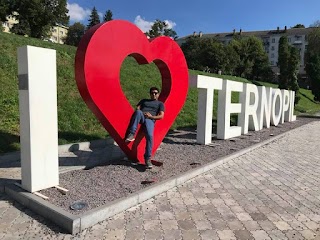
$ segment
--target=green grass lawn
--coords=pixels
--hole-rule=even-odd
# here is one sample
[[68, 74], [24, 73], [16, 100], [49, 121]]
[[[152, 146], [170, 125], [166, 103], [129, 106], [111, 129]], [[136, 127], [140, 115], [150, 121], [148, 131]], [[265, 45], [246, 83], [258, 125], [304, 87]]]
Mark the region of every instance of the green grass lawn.
[[[79, 94], [74, 77], [74, 60], [76, 49], [75, 47], [56, 44], [39, 40], [0, 32], [0, 154], [13, 151], [19, 150], [19, 122], [18, 91], [17, 68], [17, 47], [28, 45], [54, 49], [57, 51], [57, 70], [58, 110], [59, 144], [86, 141], [97, 139], [105, 138], [108, 134], [87, 107]], [[161, 78], [160, 73], [155, 64], [141, 65], [137, 64], [133, 58], [129, 57], [124, 61], [121, 71], [121, 85], [123, 90], [132, 106], [134, 106], [140, 99], [149, 97], [148, 91], [150, 86], [156, 86], [161, 87]], [[197, 89], [191, 88], [188, 93], [187, 101], [172, 127], [172, 129], [191, 126], [195, 126], [197, 119]], [[296, 108], [296, 113], [312, 113], [320, 111], [320, 104], [313, 102], [313, 96], [309, 90], [301, 89], [301, 99]], [[251, 82], [245, 79], [232, 76], [220, 76], [216, 74], [211, 74], [190, 70], [189, 74], [203, 74], [216, 77], [243, 82]], [[214, 120], [216, 117], [216, 103], [213, 110]], [[260, 82], [260, 84], [268, 86], [271, 84]], [[236, 95], [233, 95], [233, 101], [236, 101]], [[215, 104], [217, 101], [217, 94], [215, 94]], [[270, 85], [276, 87], [276, 85]]]

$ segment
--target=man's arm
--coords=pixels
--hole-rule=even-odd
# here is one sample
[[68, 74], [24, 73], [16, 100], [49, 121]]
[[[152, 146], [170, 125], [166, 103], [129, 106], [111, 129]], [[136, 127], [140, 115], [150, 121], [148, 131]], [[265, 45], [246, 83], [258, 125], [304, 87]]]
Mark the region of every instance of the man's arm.
[[164, 115], [164, 111], [161, 111], [157, 114], [159, 115], [153, 116], [148, 112], [144, 113], [145, 117], [153, 120], [158, 120], [163, 119]]

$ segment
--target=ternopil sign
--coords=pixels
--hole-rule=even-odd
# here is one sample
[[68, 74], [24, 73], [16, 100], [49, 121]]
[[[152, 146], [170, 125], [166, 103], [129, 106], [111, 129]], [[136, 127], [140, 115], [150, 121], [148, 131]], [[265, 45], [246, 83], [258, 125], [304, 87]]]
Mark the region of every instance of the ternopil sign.
[[[248, 130], [260, 131], [263, 127], [269, 128], [270, 124], [276, 126], [280, 123], [284, 123], [284, 121], [295, 121], [297, 116], [293, 115], [294, 107], [295, 91], [283, 90], [261, 86], [257, 86], [253, 84], [238, 82], [200, 75], [188, 77], [190, 86], [197, 87], [199, 91], [198, 96], [198, 111], [197, 134], [197, 142], [203, 144], [207, 144], [211, 143], [212, 135], [212, 114], [214, 95], [214, 90], [218, 90], [218, 105], [217, 128], [217, 139], [226, 139], [239, 136], [248, 133]], [[238, 121], [237, 126], [230, 126], [230, 120], [231, 114], [238, 114]], [[231, 97], [232, 92], [239, 92], [239, 103], [232, 103]]]
[[[133, 56], [139, 64], [147, 64], [154, 62], [160, 71], [162, 79], [162, 90], [159, 98], [165, 105], [166, 110], [165, 117], [155, 125], [152, 156], [156, 151], [185, 102], [188, 90], [188, 70], [186, 61], [182, 51], [176, 42], [167, 37], [160, 37], [149, 40], [141, 30], [131, 23], [120, 20], [114, 20], [109, 22], [97, 25], [86, 32], [78, 47], [75, 62], [75, 75], [80, 94], [88, 106], [127, 156], [144, 163], [143, 155], [145, 144], [144, 134], [140, 130], [134, 143], [126, 143], [125, 138], [127, 127], [134, 110], [131, 106], [122, 90], [120, 82], [120, 70], [125, 57]], [[18, 49], [19, 98], [20, 108], [21, 147], [22, 187], [31, 192], [59, 185], [58, 158], [58, 132], [57, 109], [56, 72], [56, 52], [51, 50], [28, 46]], [[190, 86], [199, 88], [198, 105], [197, 142], [203, 144], [209, 144], [212, 139], [212, 115], [214, 90], [219, 90], [217, 139], [226, 139], [245, 134], [250, 130], [258, 131], [265, 127], [276, 126], [280, 123], [297, 120], [293, 114], [295, 93], [292, 91], [260, 87], [254, 85], [198, 75], [189, 77]], [[238, 126], [230, 126], [230, 114], [238, 114]], [[232, 92], [240, 92], [239, 103], [232, 103], [231, 98]]]

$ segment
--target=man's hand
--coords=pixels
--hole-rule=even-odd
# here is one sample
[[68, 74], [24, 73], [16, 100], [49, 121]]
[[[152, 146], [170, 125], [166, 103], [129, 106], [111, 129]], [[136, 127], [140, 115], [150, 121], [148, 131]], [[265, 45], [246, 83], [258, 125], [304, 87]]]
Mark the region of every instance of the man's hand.
[[149, 112], [145, 112], [144, 114], [145, 118], [153, 119], [152, 118], [152, 116]]
[[145, 118], [151, 119], [154, 120], [158, 120], [163, 119], [164, 115], [164, 112], [163, 111], [159, 111], [161, 112], [156, 116], [151, 115], [149, 112], [145, 112], [144, 114]]

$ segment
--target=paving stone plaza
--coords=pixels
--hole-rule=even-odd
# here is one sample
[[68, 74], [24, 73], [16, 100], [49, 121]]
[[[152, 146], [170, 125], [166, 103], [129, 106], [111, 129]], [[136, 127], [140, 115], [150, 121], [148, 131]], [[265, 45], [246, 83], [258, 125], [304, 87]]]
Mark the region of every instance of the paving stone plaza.
[[[65, 233], [58, 227], [11, 200], [4, 194], [0, 192], [0, 239], [129, 239], [259, 239], [320, 239], [320, 186], [319, 182], [320, 172], [320, 121], [315, 121], [286, 133], [283, 137], [221, 165], [212, 170], [168, 191], [96, 225], [74, 236]], [[5, 175], [6, 168], [0, 168], [0, 175]]]

